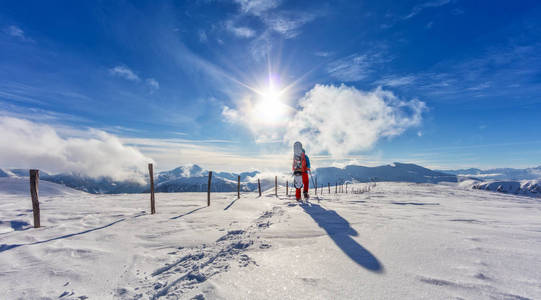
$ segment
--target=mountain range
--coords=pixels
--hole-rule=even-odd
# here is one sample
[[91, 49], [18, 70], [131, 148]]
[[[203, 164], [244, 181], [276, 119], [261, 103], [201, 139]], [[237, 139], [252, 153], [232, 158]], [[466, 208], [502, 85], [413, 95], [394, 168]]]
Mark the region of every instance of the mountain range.
[[[399, 181], [425, 183], [435, 183], [443, 181], [456, 182], [457, 176], [435, 171], [413, 164], [394, 163], [394, 164], [375, 167], [367, 167], [350, 165], [343, 168], [328, 167], [315, 169], [312, 173], [319, 182], [318, 185], [337, 184], [342, 184], [346, 182], [392, 181]], [[50, 174], [40, 170], [40, 179], [46, 181], [62, 184], [72, 188], [90, 193], [99, 194], [134, 193], [148, 192], [148, 185], [132, 181], [116, 181], [107, 177], [94, 178], [78, 174]], [[201, 192], [207, 190], [208, 180], [208, 171], [195, 164], [193, 165], [183, 166], [167, 171], [157, 172], [155, 179], [155, 192]], [[240, 175], [242, 191], [257, 191], [257, 178], [261, 180], [262, 189], [272, 188], [275, 174], [263, 174], [258, 171], [240, 173], [220, 172], [213, 172], [211, 187], [211, 191], [218, 192], [232, 192], [237, 190], [237, 180]], [[0, 177], [28, 177], [28, 169], [0, 169]], [[292, 183], [291, 174], [279, 174], [279, 184], [284, 184], [288, 181]], [[148, 177], [144, 179], [148, 182]]]
[[[390, 181], [424, 183], [456, 182], [468, 179], [474, 179], [478, 181], [491, 180], [528, 180], [541, 178], [541, 167], [524, 169], [517, 169], [507, 168], [486, 170], [474, 169], [450, 170], [431, 170], [415, 164], [397, 163], [373, 167], [350, 165], [343, 168], [327, 167], [314, 169], [311, 185], [317, 180], [319, 186], [335, 185], [350, 182]], [[46, 181], [57, 183], [79, 190], [96, 194], [141, 193], [149, 191], [149, 185], [131, 181], [116, 181], [107, 177], [94, 178], [78, 174], [50, 174], [40, 170], [40, 179]], [[155, 192], [202, 192], [207, 190], [208, 180], [208, 171], [195, 164], [193, 165], [181, 166], [171, 170], [155, 173]], [[233, 192], [237, 190], [237, 180], [240, 175], [242, 191], [257, 191], [257, 179], [261, 180], [262, 189], [267, 189], [274, 186], [274, 176], [278, 175], [279, 184], [285, 185], [287, 180], [291, 186], [292, 179], [291, 174], [265, 174], [257, 171], [239, 173], [223, 172], [213, 172], [211, 187], [212, 192]], [[28, 177], [28, 169], [0, 169], [0, 177]], [[148, 175], [144, 180], [148, 182]]]
[[457, 175], [458, 176], [471, 177], [475, 177], [480, 179], [489, 180], [513, 180], [517, 181], [526, 180], [532, 180], [541, 179], [541, 166], [530, 168], [521, 169], [511, 168], [498, 168], [483, 170], [475, 168], [452, 170], [440, 170], [440, 172]]

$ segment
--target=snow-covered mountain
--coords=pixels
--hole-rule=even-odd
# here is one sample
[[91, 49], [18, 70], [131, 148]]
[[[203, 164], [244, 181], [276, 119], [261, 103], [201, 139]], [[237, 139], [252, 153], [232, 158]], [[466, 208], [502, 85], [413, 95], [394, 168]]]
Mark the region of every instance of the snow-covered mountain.
[[483, 170], [475, 168], [452, 170], [439, 170], [442, 172], [459, 176], [474, 177], [485, 180], [511, 180], [516, 181], [541, 179], [541, 166], [530, 168], [521, 169], [511, 168], [500, 168]]
[[[343, 168], [329, 167], [313, 169], [311, 187], [316, 179], [319, 187], [323, 186], [346, 183], [378, 181], [391, 182], [433, 183], [446, 182], [463, 182], [462, 187], [497, 192], [535, 197], [541, 197], [541, 179], [535, 180], [487, 180], [495, 176], [525, 178], [537, 177], [536, 172], [541, 172], [541, 167], [525, 169], [513, 169], [509, 168], [488, 170], [483, 171], [478, 169], [456, 170], [449, 174], [442, 171], [435, 171], [414, 164], [394, 163], [387, 165], [372, 167], [349, 165]], [[144, 193], [149, 191], [149, 185], [130, 181], [115, 181], [110, 178], [94, 178], [73, 174], [57, 174], [53, 175], [40, 171], [40, 180], [61, 184], [74, 189], [90, 193], [98, 194]], [[155, 191], [160, 192], [202, 192], [207, 191], [208, 179], [208, 171], [195, 164], [178, 167], [174, 169], [157, 173], [155, 180]], [[274, 188], [274, 174], [263, 174], [257, 171], [239, 173], [221, 172], [213, 172], [211, 191], [216, 192], [236, 192], [238, 176], [241, 176], [241, 191], [257, 191], [257, 179], [261, 179], [261, 185], [263, 190]], [[0, 178], [9, 178], [28, 177], [28, 169], [0, 169]], [[284, 185], [286, 180], [292, 181], [289, 173], [279, 175], [279, 184]], [[6, 188], [5, 184], [0, 186], [0, 190]]]
[[[29, 183], [28, 178], [18, 177], [0, 176], [0, 194], [5, 195], [23, 195], [29, 198]], [[39, 182], [39, 192], [40, 196], [80, 195], [85, 193], [78, 190], [68, 187], [64, 185], [45, 181]]]
[[[138, 182], [130, 181], [116, 181], [107, 177], [94, 178], [78, 174], [56, 174], [52, 175], [40, 170], [40, 180], [47, 181], [64, 185], [71, 188], [95, 194], [141, 193], [148, 192], [149, 188], [148, 184], [142, 184]], [[208, 183], [208, 170], [203, 169], [197, 165], [188, 165], [176, 168], [172, 170], [160, 172], [156, 174], [155, 185], [156, 192], [193, 192], [206, 191]], [[231, 192], [237, 190], [237, 176], [241, 175], [241, 190], [245, 191], [250, 190], [255, 190], [258, 184], [247, 181], [256, 175], [260, 172], [254, 171], [251, 172], [244, 172], [239, 174], [226, 172], [214, 172], [211, 185], [211, 191], [218, 192]], [[28, 169], [0, 169], [0, 177], [28, 177]], [[146, 179], [148, 183], [148, 176]]]
[[[158, 173], [156, 181], [156, 192], [200, 192], [207, 191], [208, 181], [208, 170], [203, 169], [197, 165], [179, 167], [172, 170]], [[212, 178], [211, 187], [211, 191], [218, 192], [231, 192], [237, 190], [237, 186], [238, 176], [241, 175], [241, 190], [245, 191], [254, 190], [254, 186], [249, 184], [246, 180], [258, 174], [260, 172], [255, 171], [253, 172], [244, 172], [239, 174], [226, 172], [214, 172]]]
[[454, 175], [431, 170], [414, 164], [397, 163], [374, 167], [367, 167], [363, 166], [349, 165], [344, 168], [329, 167], [325, 168], [319, 168], [314, 171], [314, 176], [317, 176], [318, 181], [318, 185], [323, 185], [348, 182], [354, 181], [358, 182], [381, 181], [409, 182], [422, 183], [457, 182], [457, 177]]
[[541, 180], [525, 180], [523, 181], [498, 181], [476, 182], [472, 184], [472, 188], [475, 189], [484, 190], [503, 193], [509, 194], [529, 196], [532, 197], [541, 197]]

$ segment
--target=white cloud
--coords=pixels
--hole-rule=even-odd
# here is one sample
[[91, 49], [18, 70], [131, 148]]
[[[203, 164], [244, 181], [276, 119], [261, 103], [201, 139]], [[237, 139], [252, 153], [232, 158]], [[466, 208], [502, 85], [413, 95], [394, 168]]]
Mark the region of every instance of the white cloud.
[[301, 27], [307, 23], [312, 21], [316, 18], [316, 14], [304, 13], [285, 13], [284, 12], [280, 13], [270, 14], [262, 17], [263, 22], [267, 25], [268, 28], [280, 34], [288, 39], [295, 37], [301, 33], [299, 29]]
[[156, 139], [134, 138], [123, 138], [122, 141], [139, 149], [145, 154], [152, 157], [156, 162], [157, 167], [161, 170], [171, 169], [183, 164], [197, 164], [209, 170], [224, 171], [248, 171], [256, 169], [261, 171], [266, 170], [288, 170], [290, 167], [290, 156], [288, 152], [263, 153], [247, 153], [242, 150], [234, 149], [227, 145], [228, 141], [202, 141], [183, 139]]
[[270, 36], [270, 32], [267, 30], [260, 35], [256, 38], [251, 41], [250, 46], [250, 52], [252, 56], [255, 60], [261, 61], [264, 60], [271, 51], [272, 45]]
[[379, 88], [371, 92], [367, 92], [343, 85], [339, 86], [327, 85], [317, 85], [299, 102], [300, 108], [288, 123], [285, 135], [283, 140], [290, 144], [298, 140], [308, 147], [313, 153], [328, 153], [333, 156], [342, 156], [349, 153], [367, 150], [374, 146], [378, 140], [399, 135], [409, 128], [420, 125], [422, 118], [422, 114], [426, 109], [425, 103], [415, 99], [410, 101], [403, 101], [397, 98], [392, 92], [383, 90]]
[[415, 6], [412, 10], [408, 15], [404, 17], [404, 19], [408, 19], [413, 17], [418, 14], [424, 9], [427, 8], [438, 7], [443, 6], [451, 2], [451, 0], [436, 0], [432, 1], [429, 1]]
[[23, 41], [30, 42], [34, 41], [32, 39], [27, 37], [24, 32], [20, 27], [13, 25], [6, 27], [4, 31], [4, 32], [11, 36], [15, 37]]
[[238, 111], [227, 106], [224, 106], [222, 110], [222, 114], [225, 118], [228, 121], [234, 123], [240, 120], [240, 115]]
[[281, 4], [281, 0], [233, 0], [239, 4], [243, 13], [250, 14], [258, 16], [267, 11], [271, 9], [275, 8]]
[[132, 70], [125, 66], [117, 66], [109, 70], [112, 75], [118, 76], [128, 80], [135, 81], [140, 81], [140, 80], [139, 76], [132, 71]]
[[[241, 6], [241, 17], [249, 15], [258, 17], [265, 26], [265, 30], [252, 41], [250, 46], [250, 50], [254, 59], [259, 60], [265, 58], [271, 50], [272, 45], [271, 40], [277, 34], [280, 38], [291, 39], [299, 35], [301, 32], [300, 28], [304, 25], [314, 20], [322, 12], [316, 13], [312, 13], [304, 11], [285, 11], [278, 8], [282, 2], [281, 0], [233, 0]], [[237, 36], [245, 38], [251, 38], [256, 36], [256, 32], [252, 29], [247, 27], [240, 27], [234, 26], [230, 20], [226, 25], [228, 30]]]
[[374, 62], [373, 59], [369, 58], [368, 55], [355, 54], [339, 59], [328, 64], [326, 69], [329, 74], [333, 77], [341, 81], [346, 82], [350, 82], [359, 81], [367, 77], [367, 76], [371, 71], [371, 67]]
[[235, 35], [235, 36], [243, 38], [250, 38], [254, 36], [255, 36], [255, 32], [253, 29], [246, 27], [239, 27], [234, 25], [232, 21], [227, 21], [226, 24], [226, 29]]
[[152, 89], [156, 90], [159, 89], [160, 85], [159, 87], [159, 82], [153, 78], [147, 78], [146, 81], [147, 85]]
[[485, 82], [480, 84], [479, 84], [475, 86], [467, 88], [467, 90], [474, 91], [479, 91], [484, 90], [491, 87], [491, 83], [489, 82]]
[[92, 129], [82, 132], [83, 136], [75, 137], [64, 136], [60, 133], [66, 130], [18, 118], [0, 116], [0, 145], [0, 167], [36, 168], [51, 172], [72, 172], [94, 177], [106, 176], [118, 180], [130, 180], [142, 182], [148, 163], [153, 161], [134, 147], [126, 146], [115, 136], [99, 130]]
[[293, 109], [286, 104], [278, 101], [276, 102], [258, 98], [246, 96], [235, 103], [236, 108], [232, 108], [228, 106], [223, 106], [222, 115], [227, 122], [243, 125], [251, 131], [257, 143], [268, 143], [281, 142], [281, 136], [280, 129], [284, 128]]
[[407, 76], [398, 77], [390, 76], [386, 77], [375, 82], [377, 84], [383, 86], [393, 87], [400, 86], [410, 85], [415, 82], [416, 78], [415, 77], [411, 75], [407, 75]]

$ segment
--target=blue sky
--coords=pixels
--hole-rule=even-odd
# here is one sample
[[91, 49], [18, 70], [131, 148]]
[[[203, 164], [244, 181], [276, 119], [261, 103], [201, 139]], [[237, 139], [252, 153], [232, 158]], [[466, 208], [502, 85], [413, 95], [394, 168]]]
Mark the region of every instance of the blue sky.
[[[2, 130], [14, 131], [2, 154], [4, 167], [26, 166], [30, 160], [39, 165], [42, 160], [20, 151], [33, 139], [43, 140], [43, 132], [30, 134], [33, 129], [46, 127], [64, 146], [54, 150], [67, 157], [82, 155], [69, 152], [74, 141], [104, 141], [112, 137], [124, 151], [140, 151], [134, 161], [153, 160], [162, 170], [188, 162], [222, 170], [273, 169], [288, 168], [291, 142], [300, 138], [314, 159], [315, 167], [351, 163], [375, 165], [397, 161], [417, 163], [434, 168], [491, 167], [525, 167], [541, 165], [541, 3], [537, 1], [471, 1], [449, 0], [410, 1], [291, 1], [203, 0], [199, 1], [55, 1], [5, 1], [0, 4], [0, 114], [4, 119]], [[45, 168], [54, 169], [59, 163], [50, 163]], [[59, 171], [70, 169], [64, 161]]]

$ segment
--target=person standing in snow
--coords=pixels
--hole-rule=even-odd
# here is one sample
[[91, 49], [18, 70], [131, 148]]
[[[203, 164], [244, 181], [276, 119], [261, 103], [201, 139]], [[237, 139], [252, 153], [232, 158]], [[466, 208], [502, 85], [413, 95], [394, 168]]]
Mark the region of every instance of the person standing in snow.
[[[309, 180], [308, 173], [310, 170], [310, 163], [309, 158], [306, 154], [304, 149], [302, 149], [302, 153], [299, 158], [294, 156], [293, 167], [293, 171], [295, 176], [302, 176], [302, 187], [305, 200], [309, 198]], [[295, 184], [296, 192], [296, 200], [299, 201], [301, 200], [301, 187]]]

